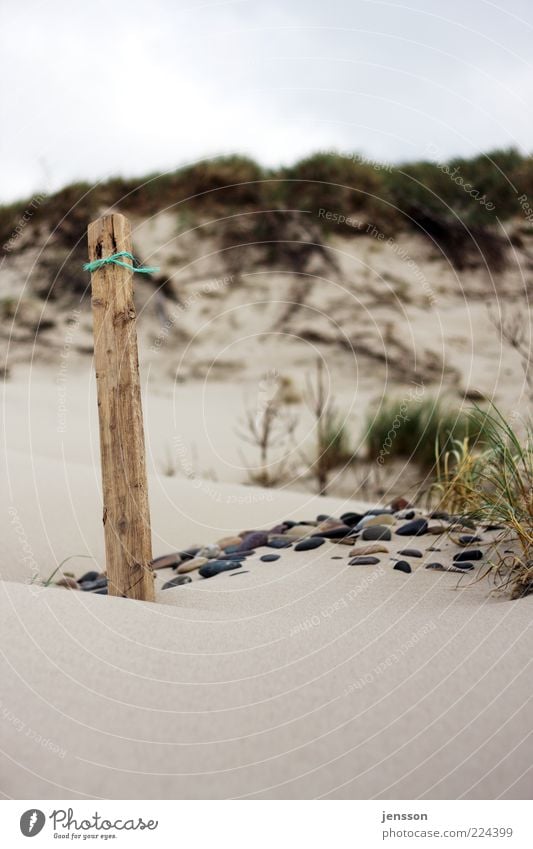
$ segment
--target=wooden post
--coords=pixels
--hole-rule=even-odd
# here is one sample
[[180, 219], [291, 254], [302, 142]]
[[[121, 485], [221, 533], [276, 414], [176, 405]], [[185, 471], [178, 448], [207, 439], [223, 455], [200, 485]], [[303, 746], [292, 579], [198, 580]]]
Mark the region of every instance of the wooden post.
[[[95, 367], [96, 371], [103, 495], [103, 517], [109, 594], [147, 601], [154, 601], [154, 576], [150, 564], [152, 560], [150, 517], [147, 486], [142, 408], [141, 402], [132, 272], [115, 264], [106, 264], [94, 271], [91, 276]], [[128, 219], [119, 214], [103, 216], [90, 224], [88, 229], [89, 261], [105, 258], [120, 251], [131, 251], [131, 229]]]

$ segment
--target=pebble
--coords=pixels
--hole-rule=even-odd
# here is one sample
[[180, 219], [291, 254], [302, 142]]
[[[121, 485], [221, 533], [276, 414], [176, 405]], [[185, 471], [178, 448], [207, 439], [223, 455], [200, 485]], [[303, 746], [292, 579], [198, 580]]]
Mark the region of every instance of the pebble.
[[488, 531], [500, 531], [505, 529], [505, 527], [501, 525], [494, 524], [490, 524], [485, 526], [485, 530]]
[[172, 579], [168, 581], [162, 586], [162, 590], [164, 590], [191, 583], [192, 580], [190, 576], [186, 575], [182, 575]]
[[352, 528], [342, 525], [342, 526], [328, 530], [318, 530], [313, 533], [311, 537], [322, 537], [326, 539], [338, 539], [343, 538], [352, 533]]
[[399, 550], [397, 553], [400, 555], [410, 557], [422, 557], [423, 555], [421, 551], [416, 549], [412, 549], [408, 548], [408, 549]]
[[196, 557], [179, 565], [176, 571], [178, 575], [187, 573], [195, 570], [200, 568], [205, 565], [208, 561], [208, 559], [204, 557]]
[[367, 528], [364, 528], [362, 532], [361, 538], [368, 541], [373, 540], [381, 540], [390, 541], [392, 536], [390, 527], [382, 525], [374, 525]]
[[461, 561], [462, 562], [455, 562], [454, 565], [456, 571], [458, 569], [463, 570], [470, 570], [475, 568], [473, 564], [469, 562], [465, 562]]
[[443, 511], [434, 511], [429, 514], [430, 518], [437, 520], [445, 521], [449, 521], [450, 517], [450, 513]]
[[296, 551], [303, 551], [315, 549], [324, 544], [325, 540], [323, 537], [311, 537], [304, 539], [297, 543], [294, 549]]
[[[178, 553], [172, 553], [170, 554], [161, 556], [153, 560], [150, 565], [153, 570], [171, 567], [174, 568], [178, 566], [182, 561], [182, 556]], [[95, 573], [89, 572], [88, 575], [91, 575]], [[81, 580], [85, 580], [85, 576]]]
[[[465, 570], [456, 566], [451, 566], [447, 567], [440, 563], [434, 562], [435, 563], [430, 563], [426, 565], [425, 569], [433, 569], [443, 571], [452, 572], [456, 572], [460, 573]], [[473, 564], [465, 564], [471, 566]]]
[[307, 536], [316, 531], [316, 525], [295, 525], [295, 526], [288, 528], [284, 535], [292, 539], [296, 538], [301, 538]]
[[269, 539], [267, 543], [267, 547], [277, 549], [281, 549], [291, 547], [293, 543], [290, 540], [283, 537], [279, 538], [274, 537]]
[[263, 562], [272, 562], [276, 561], [280, 559], [280, 555], [276, 554], [268, 554], [260, 556], [260, 560]]
[[395, 564], [393, 568], [395, 570], [401, 571], [405, 573], [411, 573], [412, 571], [411, 565], [407, 561], [403, 560], [398, 560]]
[[363, 518], [362, 514], [354, 512], [347, 512], [341, 515], [340, 520], [345, 524], [351, 527], [353, 527], [358, 524], [359, 521]]
[[287, 526], [284, 522], [275, 526], [268, 531], [269, 536], [272, 535], [280, 535], [284, 533], [287, 528]]
[[428, 529], [428, 523], [426, 519], [420, 518], [409, 522], [396, 530], [396, 534], [403, 536], [417, 536], [425, 534]]
[[222, 549], [226, 549], [229, 546], [237, 546], [241, 544], [242, 540], [241, 536], [237, 536], [233, 535], [235, 536], [230, 536], [224, 537], [217, 541], [217, 545]]
[[215, 576], [222, 572], [240, 568], [240, 563], [236, 563], [231, 561], [213, 560], [200, 568], [199, 573], [202, 578], [210, 578]]
[[220, 555], [217, 559], [222, 560], [230, 560], [234, 562], [242, 562], [249, 556], [249, 552], [237, 552], [233, 553], [228, 553], [230, 554], [225, 553]]
[[396, 512], [407, 509], [411, 506], [409, 502], [403, 497], [399, 497], [390, 502], [390, 507], [391, 511]]
[[97, 580], [102, 577], [102, 574], [96, 571], [89, 571], [79, 578], [79, 583], [86, 582], [91, 582]]
[[202, 546], [193, 546], [191, 547], [178, 553], [178, 555], [182, 562], [186, 560], [190, 560], [196, 557]]
[[372, 515], [366, 516], [360, 521], [356, 527], [356, 530], [361, 530], [367, 527], [370, 527], [378, 525], [383, 526], [395, 524], [395, 518], [389, 514], [385, 514], [381, 515]]
[[221, 551], [221, 547], [217, 544], [208, 544], [200, 549], [197, 553], [197, 557], [202, 557], [208, 559], [216, 559], [220, 555]]
[[350, 560], [348, 565], [374, 565], [380, 562], [379, 558], [372, 556], [357, 556]]
[[236, 551], [244, 551], [267, 545], [268, 541], [268, 533], [261, 531], [255, 531], [243, 536], [241, 544], [237, 547]]
[[70, 589], [78, 590], [79, 588], [78, 582], [74, 579], [69, 577], [64, 577], [55, 583], [56, 586], [62, 587]]
[[389, 549], [384, 545], [380, 543], [372, 543], [368, 545], [357, 546], [350, 551], [350, 556], [360, 556], [378, 553], [388, 553]]
[[81, 590], [91, 592], [95, 590], [104, 589], [102, 588], [107, 587], [107, 577], [101, 577], [96, 580], [92, 581], [80, 582], [79, 586]]
[[382, 515], [393, 514], [393, 511], [391, 507], [382, 508], [378, 507], [375, 507], [368, 510], [364, 513], [365, 516], [370, 515]]
[[449, 529], [442, 525], [432, 525], [428, 527], [426, 533], [432, 535], [441, 535], [447, 533]]
[[481, 560], [483, 557], [483, 552], [479, 549], [470, 549], [456, 553], [453, 557], [454, 562], [461, 562], [473, 560]]
[[481, 536], [466, 534], [468, 535], [462, 535], [459, 539], [459, 543], [462, 545], [466, 545], [473, 544], [482, 540]]

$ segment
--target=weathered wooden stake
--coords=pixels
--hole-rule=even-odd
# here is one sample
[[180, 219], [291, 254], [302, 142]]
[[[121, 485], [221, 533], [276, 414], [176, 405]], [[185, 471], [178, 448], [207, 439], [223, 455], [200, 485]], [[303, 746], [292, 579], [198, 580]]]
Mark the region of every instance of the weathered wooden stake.
[[[100, 433], [100, 444], [103, 496], [103, 517], [109, 594], [147, 601], [154, 601], [154, 577], [150, 565], [152, 558], [150, 518], [147, 486], [142, 408], [141, 402], [132, 272], [115, 264], [105, 264], [91, 274], [95, 363]], [[90, 224], [88, 229], [89, 261], [105, 258], [121, 251], [131, 252], [131, 229], [128, 219], [119, 214], [103, 216]]]

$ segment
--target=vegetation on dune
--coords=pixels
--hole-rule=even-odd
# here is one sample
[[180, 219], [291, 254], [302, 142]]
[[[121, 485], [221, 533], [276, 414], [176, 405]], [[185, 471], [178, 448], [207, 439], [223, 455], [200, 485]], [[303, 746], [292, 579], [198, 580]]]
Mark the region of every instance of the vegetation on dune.
[[[45, 197], [31, 211], [32, 224], [54, 234], [52, 240], [72, 250], [84, 239], [86, 222], [105, 209], [116, 209], [145, 218], [172, 208], [190, 220], [203, 221], [238, 213], [263, 213], [267, 210], [293, 210], [305, 218], [312, 218], [325, 235], [331, 232], [358, 234], [373, 226], [390, 237], [405, 227], [427, 235], [457, 266], [484, 259], [491, 266], [502, 262], [501, 236], [496, 231], [496, 219], [505, 220], [521, 212], [519, 196], [533, 191], [533, 158], [510, 149], [447, 162], [426, 161], [394, 166], [369, 162], [357, 154], [317, 153], [287, 167], [267, 170], [245, 156], [224, 156], [190, 165], [169, 173], [149, 175], [143, 178], [115, 177], [94, 185], [78, 182]], [[33, 201], [27, 200], [0, 207], [0, 244], [4, 252], [21, 218]], [[274, 222], [277, 226], [271, 239], [283, 241], [284, 220], [281, 214]], [[359, 224], [345, 222], [353, 215]]]
[[474, 446], [481, 446], [485, 438], [483, 419], [474, 421], [467, 412], [438, 399], [430, 398], [418, 400], [414, 396], [408, 399], [392, 399], [385, 402], [367, 416], [364, 439], [369, 457], [384, 465], [388, 457], [396, 457], [417, 462], [425, 470], [430, 469], [459, 444], [467, 440]]

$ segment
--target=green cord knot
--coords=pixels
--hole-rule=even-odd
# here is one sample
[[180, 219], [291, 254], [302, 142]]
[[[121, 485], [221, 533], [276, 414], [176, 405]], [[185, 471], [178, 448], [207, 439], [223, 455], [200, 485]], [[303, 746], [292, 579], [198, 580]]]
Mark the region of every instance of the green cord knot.
[[[104, 258], [83, 264], [83, 271], [93, 272], [107, 264], [114, 264], [129, 269], [136, 273], [152, 273], [159, 272], [159, 267], [142, 267], [131, 252], [121, 251]], [[121, 261], [122, 256], [123, 257], [131, 260], [131, 264]]]

